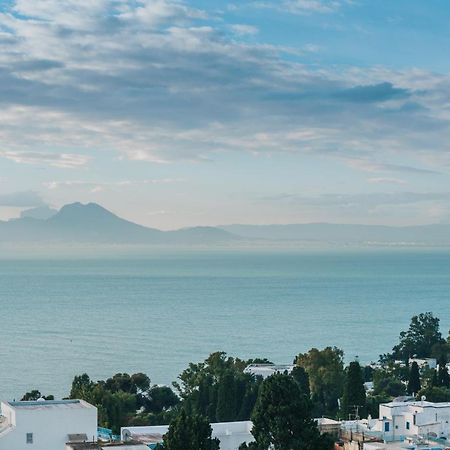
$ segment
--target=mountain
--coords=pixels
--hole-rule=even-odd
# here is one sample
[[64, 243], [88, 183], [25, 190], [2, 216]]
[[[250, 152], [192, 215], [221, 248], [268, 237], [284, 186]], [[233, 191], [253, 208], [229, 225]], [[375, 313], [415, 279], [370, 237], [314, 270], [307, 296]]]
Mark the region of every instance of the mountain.
[[22, 211], [22, 212], [20, 216], [22, 218], [32, 218], [41, 220], [45, 220], [48, 219], [58, 213], [58, 210], [50, 208], [49, 206], [41, 206]]
[[360, 244], [365, 245], [372, 245], [437, 246], [441, 245], [450, 246], [450, 225], [433, 224], [429, 225], [396, 227], [392, 226], [315, 223], [305, 224], [268, 225], [228, 225], [219, 227], [225, 231], [238, 235], [242, 238], [283, 242], [301, 241], [307, 243], [350, 245]]
[[111, 244], [130, 245], [193, 245], [225, 243], [239, 238], [226, 231], [212, 227], [197, 227], [171, 231], [164, 231], [139, 225], [121, 218], [99, 205], [94, 203], [85, 204], [73, 203], [63, 207], [55, 214], [44, 220], [27, 216], [5, 222], [0, 222], [0, 242], [11, 244], [18, 243], [32, 243], [36, 245], [49, 243], [54, 244], [67, 244], [71, 245], [79, 243], [107, 245]]

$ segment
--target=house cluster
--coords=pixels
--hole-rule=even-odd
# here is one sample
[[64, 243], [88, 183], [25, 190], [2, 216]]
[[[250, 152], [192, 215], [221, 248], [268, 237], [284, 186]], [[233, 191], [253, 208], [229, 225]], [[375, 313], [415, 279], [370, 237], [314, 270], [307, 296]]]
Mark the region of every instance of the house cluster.
[[381, 404], [379, 408], [379, 418], [375, 419], [370, 418], [362, 420], [348, 421], [341, 422], [341, 430], [349, 442], [358, 443], [357, 447], [347, 446], [347, 450], [370, 450], [407, 449], [411, 450], [418, 449], [431, 449], [442, 450], [450, 448], [450, 403], [439, 403], [427, 402], [424, 397], [420, 402], [406, 398], [397, 399], [388, 403]]
[[[85, 401], [79, 400], [45, 401], [45, 400], [34, 401], [6, 402], [1, 403], [0, 426], [0, 450], [143, 450], [154, 449], [168, 431], [168, 426], [152, 426], [122, 427], [120, 439], [112, 442], [97, 425], [97, 409]], [[336, 448], [344, 450], [397, 450], [401, 449], [416, 450], [439, 450], [450, 449], [450, 403], [432, 403], [425, 400], [415, 401], [400, 398], [389, 403], [381, 404], [379, 410], [379, 418], [349, 421], [337, 421], [325, 418], [316, 419], [320, 431], [336, 435]], [[243, 442], [249, 443], [253, 440], [251, 421], [216, 423], [211, 424], [213, 437], [219, 438], [221, 450], [237, 450]]]
[[[2, 402], [0, 414], [0, 450], [145, 450], [154, 449], [157, 444], [162, 442], [164, 434], [168, 432], [168, 426], [159, 426], [125, 427], [121, 429], [120, 440], [113, 441], [105, 435], [104, 430], [97, 427], [97, 408], [82, 400], [72, 400], [52, 401], [40, 400], [37, 401]], [[254, 439], [251, 433], [252, 423], [247, 422], [211, 423], [213, 437], [220, 439], [220, 450], [237, 450], [243, 442], [250, 442]]]

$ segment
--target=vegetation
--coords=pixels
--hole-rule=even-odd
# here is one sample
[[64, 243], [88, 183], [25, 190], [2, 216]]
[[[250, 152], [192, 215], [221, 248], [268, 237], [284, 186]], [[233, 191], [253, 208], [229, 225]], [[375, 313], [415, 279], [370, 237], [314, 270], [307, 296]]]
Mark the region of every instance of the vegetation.
[[275, 374], [263, 382], [254, 411], [252, 415], [253, 427], [252, 433], [256, 441], [248, 445], [242, 444], [240, 449], [265, 450], [269, 448], [276, 450], [332, 450], [333, 442], [326, 436], [321, 435], [311, 415], [311, 404], [306, 394], [301, 391], [299, 384], [290, 376], [286, 374]]
[[366, 406], [366, 393], [364, 385], [363, 372], [358, 361], [352, 361], [346, 370], [346, 375], [342, 400], [342, 414], [344, 418], [350, 417], [355, 418], [365, 414]]
[[416, 361], [414, 361], [411, 366], [408, 380], [407, 389], [408, 394], [413, 395], [417, 394], [421, 389], [421, 384], [419, 367]]
[[175, 408], [180, 401], [171, 389], [164, 387], [152, 386], [148, 376], [141, 373], [131, 375], [124, 373], [120, 373], [104, 381], [92, 382], [87, 374], [74, 377], [70, 397], [83, 399], [98, 407], [99, 425], [111, 429], [116, 433], [120, 432], [120, 426], [148, 424], [167, 424], [173, 416]]
[[339, 409], [339, 405], [338, 400], [342, 397], [345, 379], [344, 364], [344, 355], [343, 351], [335, 347], [327, 347], [321, 350], [314, 348], [307, 353], [299, 354], [295, 360], [296, 365], [304, 368], [309, 378], [311, 394], [311, 398], [313, 403], [313, 412], [316, 417], [320, 417], [326, 415], [335, 416]]
[[[390, 354], [381, 355], [378, 363], [363, 367], [355, 360], [345, 367], [343, 351], [335, 347], [327, 347], [321, 350], [314, 348], [297, 356], [294, 361], [295, 366], [291, 373], [276, 374], [264, 380], [243, 371], [251, 363], [271, 363], [265, 359], [244, 360], [228, 356], [223, 352], [212, 353], [204, 362], [189, 364], [172, 387], [152, 385], [149, 377], [142, 373], [131, 374], [119, 373], [105, 380], [92, 381], [87, 374], [75, 376], [69, 397], [83, 399], [98, 407], [99, 425], [110, 428], [117, 434], [121, 426], [170, 424], [168, 433], [164, 439], [164, 450], [217, 450], [218, 442], [211, 438], [210, 422], [252, 420], [255, 442], [242, 449], [265, 450], [270, 446], [275, 450], [323, 450], [331, 448], [329, 438], [320, 435], [312, 418], [325, 416], [339, 418], [377, 416], [379, 404], [407, 394], [420, 398], [425, 395], [428, 401], [450, 401], [450, 377], [446, 366], [450, 352], [450, 341], [443, 339], [439, 327], [439, 319], [428, 312], [413, 317], [408, 330], [400, 333], [399, 342]], [[438, 358], [438, 368], [434, 369], [408, 360], [415, 358]], [[37, 389], [23, 395], [23, 400], [52, 399], [52, 396], [43, 397]], [[364, 382], [373, 382], [373, 390], [366, 392]]]
[[183, 402], [183, 406], [188, 414], [198, 414], [207, 418], [210, 422], [225, 421], [249, 420], [257, 399], [259, 387], [263, 379], [242, 372], [248, 365], [257, 362], [268, 363], [268, 360], [250, 360], [246, 361], [235, 358], [229, 357], [223, 352], [212, 353], [203, 363], [192, 364], [179, 376], [180, 382], [173, 384]]
[[210, 424], [204, 417], [197, 415], [187, 415], [183, 408], [179, 414], [170, 424], [168, 432], [163, 439], [163, 445], [158, 444], [157, 450], [219, 450], [219, 440], [211, 438], [212, 430]]

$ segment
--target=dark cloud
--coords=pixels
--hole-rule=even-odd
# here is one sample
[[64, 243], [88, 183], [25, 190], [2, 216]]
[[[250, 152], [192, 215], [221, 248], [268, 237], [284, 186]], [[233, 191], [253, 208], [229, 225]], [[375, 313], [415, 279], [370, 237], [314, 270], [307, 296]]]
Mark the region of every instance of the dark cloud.
[[395, 99], [408, 99], [411, 95], [408, 89], [395, 88], [391, 82], [386, 82], [373, 85], [358, 86], [335, 93], [336, 98], [359, 103], [372, 103], [383, 102]]

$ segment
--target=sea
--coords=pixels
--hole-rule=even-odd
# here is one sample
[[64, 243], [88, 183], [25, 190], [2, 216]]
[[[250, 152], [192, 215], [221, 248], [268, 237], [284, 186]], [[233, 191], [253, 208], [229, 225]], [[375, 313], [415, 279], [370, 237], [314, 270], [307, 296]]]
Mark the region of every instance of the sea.
[[377, 360], [380, 354], [390, 351], [398, 341], [399, 332], [408, 328], [411, 316], [430, 310], [440, 318], [443, 335], [447, 337], [450, 326], [450, 250], [384, 250], [264, 251], [158, 251], [150, 255], [77, 258], [51, 257], [0, 259], [0, 400], [18, 399], [33, 388], [60, 398], [68, 395], [73, 377], [86, 372], [94, 380], [104, 379], [118, 372], [146, 372], [154, 384], [171, 384], [190, 363], [203, 361], [210, 353], [220, 351], [242, 358], [265, 357], [276, 363], [291, 363], [296, 355], [313, 347], [336, 346], [344, 350], [347, 362], [357, 358], [364, 363]]

